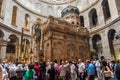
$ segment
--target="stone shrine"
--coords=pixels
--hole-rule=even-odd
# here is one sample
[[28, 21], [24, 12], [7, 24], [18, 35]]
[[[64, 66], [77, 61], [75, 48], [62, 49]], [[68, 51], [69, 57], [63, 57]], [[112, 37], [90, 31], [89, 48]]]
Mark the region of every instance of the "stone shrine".
[[66, 7], [68, 8], [63, 9], [62, 14], [62, 18], [56, 18], [52, 16], [49, 16], [47, 21], [45, 23], [42, 28], [43, 41], [44, 51], [43, 49], [44, 53], [44, 60], [47, 61], [55, 60], [55, 59], [59, 61], [62, 60], [71, 60], [76, 61], [78, 58], [87, 59], [90, 57], [89, 50], [89, 33], [87, 29], [82, 27], [81, 25], [80, 27], [79, 11], [77, 7], [71, 6]]

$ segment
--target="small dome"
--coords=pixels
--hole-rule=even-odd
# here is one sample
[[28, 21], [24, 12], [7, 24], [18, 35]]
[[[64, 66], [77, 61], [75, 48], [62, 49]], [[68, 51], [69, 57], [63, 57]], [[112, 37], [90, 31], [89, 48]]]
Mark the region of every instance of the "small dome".
[[61, 17], [63, 17], [67, 15], [72, 13], [73, 15], [73, 13], [79, 15], [79, 13], [80, 13], [78, 8], [74, 6], [67, 6], [66, 8], [62, 10], [61, 15]]

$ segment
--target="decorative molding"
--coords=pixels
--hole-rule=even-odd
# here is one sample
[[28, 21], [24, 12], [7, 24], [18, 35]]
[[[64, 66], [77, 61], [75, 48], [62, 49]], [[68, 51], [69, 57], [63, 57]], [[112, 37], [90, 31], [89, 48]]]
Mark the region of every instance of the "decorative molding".
[[56, 2], [49, 2], [42, 0], [38, 0], [41, 2], [46, 3], [44, 4], [55, 5], [61, 5], [66, 4], [70, 4], [75, 1], [77, 0], [70, 0], [63, 2], [58, 3]]
[[[5, 29], [10, 31], [21, 35], [22, 33], [21, 32], [14, 29], [10, 28], [10, 26], [8, 26], [0, 22], [0, 28]], [[30, 37], [32, 36], [24, 33], [25, 36]]]
[[89, 33], [92, 34], [93, 34], [103, 30], [111, 26], [112, 25], [113, 25], [119, 21], [120, 21], [120, 16], [108, 24], [104, 25], [103, 27], [98, 29], [91, 32]]

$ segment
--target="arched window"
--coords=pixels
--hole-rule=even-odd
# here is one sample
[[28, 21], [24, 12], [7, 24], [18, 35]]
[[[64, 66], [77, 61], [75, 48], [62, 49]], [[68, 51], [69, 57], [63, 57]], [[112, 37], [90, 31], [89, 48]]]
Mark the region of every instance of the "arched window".
[[15, 34], [13, 34], [9, 36], [10, 41], [7, 43], [6, 53], [15, 53], [16, 51], [16, 47], [15, 43], [16, 43], [18, 38], [17, 37]]
[[13, 8], [12, 16], [12, 20], [11, 24], [16, 26], [17, 13], [17, 9], [18, 9], [15, 5]]
[[0, 13], [1, 15], [2, 6], [3, 0], [0, 0]]
[[29, 22], [30, 18], [29, 14], [25, 14], [25, 17], [24, 28], [25, 29], [29, 30]]
[[120, 14], [120, 0], [115, 0], [116, 2], [117, 9], [119, 14]]
[[89, 13], [90, 26], [96, 26], [98, 21], [98, 19], [96, 9], [92, 9]]
[[80, 22], [82, 27], [84, 27], [84, 17], [82, 16], [80, 16]]
[[104, 17], [105, 20], [111, 17], [110, 11], [109, 7], [108, 0], [103, 0], [102, 3], [102, 5]]

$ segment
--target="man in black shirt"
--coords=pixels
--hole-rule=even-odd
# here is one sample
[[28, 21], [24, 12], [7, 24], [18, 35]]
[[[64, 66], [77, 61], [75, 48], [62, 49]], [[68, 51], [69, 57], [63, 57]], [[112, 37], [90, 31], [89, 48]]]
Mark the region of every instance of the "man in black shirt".
[[55, 80], [55, 74], [54, 63], [52, 62], [50, 63], [51, 67], [48, 71], [49, 76], [49, 80]]

